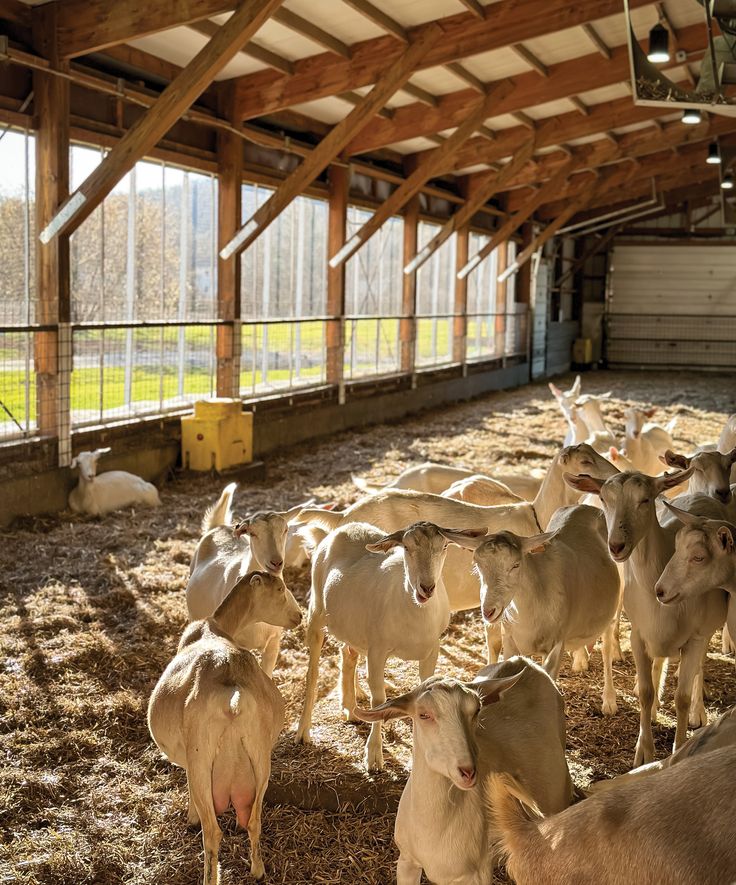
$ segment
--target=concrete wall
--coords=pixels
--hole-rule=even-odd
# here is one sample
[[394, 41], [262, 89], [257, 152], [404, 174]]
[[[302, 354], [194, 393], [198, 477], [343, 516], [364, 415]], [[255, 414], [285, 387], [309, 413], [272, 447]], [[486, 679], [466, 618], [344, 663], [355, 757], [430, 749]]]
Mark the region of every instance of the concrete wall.
[[[395, 421], [428, 408], [470, 399], [492, 391], [522, 385], [529, 380], [529, 364], [522, 363], [460, 376], [455, 369], [433, 375], [431, 379], [419, 376], [417, 388], [409, 389], [406, 378], [397, 379], [396, 389], [385, 389], [385, 384], [369, 384], [351, 389], [348, 401], [340, 406], [330, 390], [323, 401], [315, 402], [313, 394], [296, 395], [270, 403], [256, 403], [254, 420], [254, 457], [261, 458], [276, 450], [344, 430]], [[74, 453], [109, 445], [113, 451], [99, 462], [101, 471], [113, 469], [129, 470], [152, 482], [161, 483], [178, 462], [180, 454], [180, 425], [178, 416], [74, 434]], [[13, 462], [7, 458], [0, 468], [0, 527], [19, 517], [54, 513], [66, 508], [68, 493], [76, 483], [76, 470], [41, 466], [56, 457], [52, 443], [25, 446], [26, 457]]]

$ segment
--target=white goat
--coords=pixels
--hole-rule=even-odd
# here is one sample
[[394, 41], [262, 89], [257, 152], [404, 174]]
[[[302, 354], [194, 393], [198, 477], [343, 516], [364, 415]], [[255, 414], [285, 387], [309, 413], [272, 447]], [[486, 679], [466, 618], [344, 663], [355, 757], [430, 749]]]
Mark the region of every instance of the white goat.
[[[726, 506], [732, 503], [732, 491], [730, 485], [730, 476], [732, 467], [736, 460], [736, 447], [726, 453], [722, 453], [715, 451], [699, 451], [690, 456], [678, 454], [668, 449], [660, 459], [663, 464], [679, 469], [686, 469], [692, 465], [694, 470], [689, 482], [688, 493], [701, 493], [715, 498]], [[732, 515], [736, 518], [736, 509]]]
[[[328, 531], [351, 522], [367, 522], [387, 532], [397, 531], [419, 520], [427, 520], [439, 525], [448, 525], [458, 529], [485, 526], [489, 532], [508, 530], [524, 536], [536, 534], [546, 527], [553, 514], [559, 507], [575, 503], [579, 497], [563, 481], [565, 471], [573, 473], [591, 473], [604, 478], [616, 473], [616, 468], [586, 444], [563, 449], [553, 458], [535, 501], [486, 507], [408, 490], [387, 490], [365, 498], [343, 511], [326, 512], [315, 508], [307, 508], [296, 518], [297, 522], [315, 524]], [[471, 572], [471, 555], [466, 551], [453, 549], [448, 552], [443, 573], [452, 611], [471, 609], [479, 605], [480, 588], [477, 576]], [[489, 662], [495, 661], [501, 644], [498, 627], [490, 627], [487, 632]]]
[[480, 474], [476, 474], [466, 478], [456, 481], [447, 490], [443, 491], [441, 496], [484, 506], [490, 506], [501, 504], [522, 502], [524, 499], [512, 492], [505, 484]]
[[[193, 557], [186, 592], [189, 619], [194, 620], [210, 617], [241, 576], [256, 569], [267, 571], [278, 576], [282, 576], [289, 520], [297, 515], [304, 505], [300, 505], [283, 512], [261, 511], [251, 514], [232, 528], [232, 500], [237, 484], [232, 482], [223, 491], [216, 504], [206, 511], [202, 524], [202, 535]], [[262, 668], [271, 677], [279, 654], [282, 628], [266, 623], [250, 623], [234, 638], [241, 647], [262, 652]]]
[[600, 509], [582, 505], [560, 508], [550, 522], [547, 533], [524, 538], [507, 531], [461, 543], [474, 551], [473, 561], [481, 583], [481, 611], [485, 623], [496, 624], [505, 614], [503, 647], [505, 659], [511, 654], [545, 655], [544, 668], [554, 680], [558, 678], [564, 648], [575, 650], [603, 636], [604, 685], [602, 709], [604, 714], [615, 714], [617, 707], [612, 671], [614, 617], [620, 599], [620, 580], [618, 570], [608, 555], [605, 519]]
[[88, 452], [81, 452], [72, 461], [70, 465], [72, 469], [79, 467], [79, 482], [69, 495], [68, 502], [71, 510], [78, 513], [85, 513], [95, 516], [101, 516], [113, 511], [138, 504], [157, 508], [161, 503], [158, 490], [154, 485], [129, 472], [116, 470], [97, 475], [97, 465], [100, 457], [110, 452], [111, 448], [107, 447]]
[[[726, 600], [723, 591], [706, 594], [697, 599], [684, 600], [666, 609], [657, 602], [654, 587], [674, 549], [675, 520], [661, 526], [657, 519], [655, 500], [661, 493], [689, 478], [693, 471], [692, 467], [685, 471], [660, 477], [652, 477], [639, 473], [622, 473], [605, 481], [584, 476], [564, 478], [577, 490], [600, 493], [608, 529], [608, 547], [615, 562], [625, 562], [624, 606], [631, 623], [631, 646], [636, 666], [640, 706], [640, 729], [635, 752], [634, 767], [653, 760], [654, 750], [651, 722], [654, 699], [652, 665], [653, 659], [681, 656], [675, 700], [677, 723], [674, 750], [686, 740], [690, 702], [694, 701], [691, 717], [692, 725], [703, 725], [707, 720], [702, 700], [702, 665], [710, 638], [726, 616]], [[689, 510], [705, 515], [718, 516], [722, 506], [712, 499], [702, 495], [687, 496]]]
[[500, 848], [507, 858], [507, 872], [518, 885], [564, 885], [595, 882], [604, 885], [661, 885], [665, 883], [697, 885], [733, 882], [736, 871], [736, 841], [733, 837], [733, 823], [736, 816], [736, 793], [731, 787], [736, 776], [736, 748], [728, 747], [699, 755], [647, 778], [626, 781], [550, 817], [543, 817], [527, 790], [508, 773], [493, 773], [488, 780], [487, 793], [490, 821], [502, 834]]
[[263, 797], [270, 777], [271, 751], [284, 724], [284, 701], [271, 679], [266, 676], [251, 653], [238, 647], [233, 638], [250, 623], [264, 621], [280, 628], [298, 626], [302, 617], [298, 604], [279, 577], [263, 572], [252, 572], [240, 578], [210, 620], [192, 623], [184, 632], [176, 654], [153, 689], [148, 708], [148, 724], [153, 739], [171, 763], [186, 769], [189, 792], [189, 824], [201, 822], [204, 851], [204, 885], [217, 885], [219, 879], [218, 856], [221, 834], [216, 817], [233, 805], [239, 826], [249, 829], [252, 875], [260, 879], [265, 873], [259, 846]]
[[[448, 625], [450, 608], [442, 576], [442, 569], [448, 544], [486, 533], [484, 527], [463, 532], [450, 531], [424, 521], [388, 535], [366, 523], [352, 523], [335, 530], [321, 542], [313, 557], [312, 582], [307, 628], [309, 660], [304, 703], [296, 741], [309, 744], [313, 706], [315, 702], [319, 663], [325, 628], [343, 644], [341, 675], [341, 706], [346, 717], [351, 720], [355, 706], [356, 668], [359, 653], [367, 656], [368, 681], [373, 706], [385, 701], [384, 670], [389, 656], [418, 661], [421, 680], [434, 674], [442, 634]], [[380, 723], [372, 728], [366, 748], [366, 764], [369, 769], [383, 768], [382, 738]]]
[[[431, 462], [426, 462], [406, 469], [394, 480], [384, 485], [373, 484], [360, 477], [353, 475], [352, 480], [360, 490], [370, 494], [391, 489], [411, 490], [434, 494], [442, 494], [456, 482], [479, 475], [476, 471], [463, 467], [457, 467]], [[491, 482], [500, 482], [514, 493], [525, 500], [533, 500], [541, 484], [541, 479], [532, 475], [516, 474], [502, 474], [496, 479], [480, 474]]]
[[573, 408], [576, 399], [580, 396], [581, 384], [581, 378], [578, 374], [572, 386], [568, 391], [563, 391], [552, 382], [548, 382], [548, 388], [556, 400], [568, 425], [568, 429], [562, 445], [567, 446], [584, 442], [588, 435], [588, 429], [583, 419], [582, 414]]
[[411, 771], [401, 797], [395, 824], [395, 839], [400, 851], [397, 869], [397, 885], [417, 885], [423, 872], [436, 885], [487, 885], [492, 879], [493, 855], [488, 842], [488, 818], [481, 787], [489, 771], [509, 771], [523, 783], [538, 805], [550, 813], [566, 808], [572, 799], [572, 786], [565, 758], [565, 726], [563, 698], [547, 674], [531, 661], [516, 657], [481, 670], [472, 684], [438, 676], [427, 680], [409, 693], [369, 710], [355, 710], [360, 719], [373, 722], [405, 717], [413, 719], [413, 754]]
[[661, 472], [661, 465], [659, 459], [669, 449], [673, 449], [674, 445], [671, 434], [677, 419], [670, 421], [666, 427], [645, 420], [655, 414], [657, 408], [652, 408], [644, 410], [633, 408], [624, 410], [625, 422], [625, 436], [623, 443], [626, 457], [630, 460], [636, 470], [651, 475], [655, 475]]

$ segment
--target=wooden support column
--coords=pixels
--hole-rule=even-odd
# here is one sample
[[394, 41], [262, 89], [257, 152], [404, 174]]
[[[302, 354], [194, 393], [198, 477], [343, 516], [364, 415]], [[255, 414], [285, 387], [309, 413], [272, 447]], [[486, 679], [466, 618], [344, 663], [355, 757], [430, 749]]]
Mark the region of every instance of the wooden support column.
[[454, 310], [455, 316], [453, 322], [453, 361], [462, 364], [464, 369], [466, 364], [467, 310], [467, 277], [458, 277], [457, 272], [468, 262], [470, 229], [469, 224], [465, 224], [456, 231], [456, 268], [454, 302]]
[[[416, 269], [403, 275], [402, 312], [405, 318], [400, 321], [401, 363], [401, 371], [412, 375], [414, 380], [416, 337], [416, 290], [417, 276]], [[410, 262], [417, 253], [418, 241], [418, 229], [420, 205], [420, 199], [418, 194], [407, 203], [404, 214], [403, 241], [403, 262], [405, 266]]]
[[[328, 262], [327, 273], [327, 315], [337, 318], [327, 322], [326, 337], [326, 383], [337, 385], [340, 404], [345, 400], [344, 383], [345, 311], [345, 265], [332, 268]], [[345, 243], [347, 229], [347, 215], [350, 173], [349, 165], [330, 165], [328, 178], [329, 182], [328, 255]]]
[[[506, 313], [508, 309], [507, 300], [508, 292], [507, 279], [496, 283], [496, 313], [494, 333], [495, 351], [505, 353], [505, 338], [507, 326]], [[508, 266], [508, 241], [504, 241], [497, 248], [497, 273], [501, 276]]]
[[[37, 240], [36, 267], [37, 323], [56, 327], [35, 334], [34, 350], [37, 390], [37, 423], [39, 434], [58, 438], [58, 466], [69, 465], [71, 458], [70, 429], [70, 379], [72, 363], [69, 244], [69, 236], [61, 236], [45, 245]], [[69, 81], [35, 70], [33, 76], [35, 114], [37, 122], [36, 141], [36, 224], [38, 233], [43, 229], [66, 198], [69, 190]], [[58, 58], [56, 43], [56, 17], [58, 4], [49, 4], [34, 11], [33, 35], [36, 51], [62, 71], [69, 65]]]
[[[226, 259], [218, 256], [218, 318], [226, 324], [217, 326], [217, 395], [221, 397], [238, 397], [240, 392], [241, 318], [241, 256], [234, 255]], [[236, 134], [226, 131], [218, 132], [217, 146], [218, 152], [218, 251], [233, 237], [241, 222], [243, 154], [243, 142]], [[232, 91], [225, 86], [222, 92], [220, 113], [232, 120]]]

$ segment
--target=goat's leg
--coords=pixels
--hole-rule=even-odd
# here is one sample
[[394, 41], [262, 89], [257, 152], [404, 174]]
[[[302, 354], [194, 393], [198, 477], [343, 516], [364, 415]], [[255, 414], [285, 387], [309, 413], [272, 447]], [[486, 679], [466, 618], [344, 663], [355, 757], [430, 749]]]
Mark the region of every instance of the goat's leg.
[[704, 703], [705, 696], [704, 667], [707, 654], [707, 646], [703, 656], [700, 667], [694, 678], [693, 683], [691, 702], [689, 713], [689, 725], [693, 728], [698, 728], [707, 725], [707, 714]]
[[341, 651], [340, 707], [345, 721], [357, 721], [353, 712], [356, 705], [356, 692], [358, 652], [351, 648], [347, 643], [343, 643]]
[[311, 732], [312, 713], [316, 698], [316, 693], [319, 670], [319, 659], [324, 641], [324, 636], [322, 619], [315, 615], [311, 617], [307, 627], [307, 643], [309, 651], [309, 663], [306, 681], [304, 703], [296, 738], [297, 742], [306, 744], [311, 742]]
[[620, 579], [620, 586], [619, 601], [616, 613], [613, 621], [614, 625], [613, 642], [614, 640], [613, 651], [613, 661], [623, 661], [623, 653], [621, 648], [620, 639], [621, 617], [623, 610], [623, 595], [624, 577], [623, 564], [617, 563]]
[[508, 629], [504, 628], [502, 633], [503, 645], [503, 656], [504, 660], [507, 660], [511, 657], [519, 654], [519, 649]]
[[[384, 678], [387, 655], [384, 651], [368, 650], [367, 661], [368, 680], [372, 707], [378, 706], [386, 700], [385, 683]], [[382, 720], [372, 723], [365, 753], [365, 762], [368, 770], [379, 770], [383, 768], [382, 734]]]
[[439, 650], [439, 641], [430, 653], [426, 658], [419, 662], [419, 678], [422, 682], [434, 675], [436, 667]]
[[553, 680], [557, 680], [559, 673], [564, 647], [564, 643], [561, 641], [555, 645], [547, 655], [543, 663], [543, 667]]
[[283, 630], [279, 627], [267, 641], [262, 653], [261, 660], [261, 667], [268, 677], [272, 677], [273, 672], [279, 655], [281, 638]]
[[270, 758], [269, 760], [265, 780], [258, 786], [248, 824], [248, 831], [250, 844], [251, 874], [255, 879], [261, 879], [265, 874], [265, 869], [261, 855], [260, 846], [260, 840], [262, 821], [262, 810], [263, 800], [268, 783], [270, 772]]
[[502, 628], [500, 622], [485, 625], [487, 660], [487, 664], [493, 664], [497, 662], [502, 648], [503, 641]]
[[639, 735], [637, 740], [633, 767], [653, 761], [654, 755], [654, 746], [651, 719], [655, 693], [652, 677], [652, 661], [638, 632], [632, 626], [631, 637], [631, 646], [637, 673], [639, 702], [640, 708], [640, 720]]
[[604, 715], [614, 715], [617, 711], [616, 693], [613, 681], [613, 673], [612, 666], [615, 650], [615, 643], [614, 639], [615, 631], [615, 625], [612, 621], [608, 626], [603, 636], [603, 642], [602, 653], [604, 672], [604, 684], [602, 700], [602, 711]]
[[573, 652], [572, 672], [584, 672], [589, 670], [589, 652], [587, 647], [584, 645]]
[[200, 819], [192, 793], [192, 788], [188, 774], [187, 773], [188, 797], [188, 808], [187, 825], [190, 827], [195, 827], [200, 825]]
[[397, 865], [396, 874], [396, 881], [397, 885], [419, 885], [422, 873], [422, 867], [417, 864], [412, 860], [404, 857], [400, 855]]
[[688, 719], [692, 697], [693, 684], [698, 673], [702, 671], [703, 659], [707, 649], [707, 640], [693, 638], [682, 648], [675, 699], [677, 722], [673, 753], [684, 743], [687, 738]]
[[214, 809], [212, 795], [212, 780], [211, 775], [212, 765], [206, 763], [205, 759], [195, 758], [198, 754], [194, 753], [188, 754], [187, 765], [187, 774], [190, 792], [202, 825], [202, 835], [204, 851], [204, 885], [219, 885], [219, 865], [218, 860], [219, 848], [222, 836]]
[[734, 648], [734, 644], [727, 624], [724, 624], [722, 631], [722, 653], [726, 655], [731, 653]]

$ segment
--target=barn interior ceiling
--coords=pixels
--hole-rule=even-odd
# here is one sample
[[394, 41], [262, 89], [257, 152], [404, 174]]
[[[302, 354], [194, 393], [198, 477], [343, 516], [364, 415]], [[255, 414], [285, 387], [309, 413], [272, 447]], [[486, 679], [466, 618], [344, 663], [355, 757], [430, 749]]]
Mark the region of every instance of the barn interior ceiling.
[[[725, 145], [736, 133], [736, 121], [705, 111], [696, 126], [684, 123], [678, 107], [640, 105], [634, 102], [628, 44], [631, 34], [644, 55], [653, 28], [666, 31], [669, 55], [655, 66], [684, 95], [697, 89], [710, 48], [704, 37], [704, 6], [697, 0], [584, 0], [575, 4], [554, 0], [333, 0], [265, 0], [247, 5], [258, 10], [248, 17], [234, 0], [184, 0], [176, 4], [109, 3], [104, 0], [1, 0], [0, 15], [4, 20], [3, 65], [0, 111], [9, 123], [34, 115], [25, 107], [21, 73], [36, 68], [71, 79], [74, 135], [104, 133], [113, 147], [123, 138], [128, 159], [158, 150], [180, 149], [207, 164], [218, 132], [233, 132], [243, 139], [246, 162], [281, 185], [269, 218], [301, 188], [325, 188], [325, 169], [335, 161], [351, 163], [353, 185], [369, 202], [385, 205], [385, 216], [401, 211], [410, 194], [419, 193], [426, 212], [435, 200], [440, 215], [469, 200], [487, 224], [526, 203], [535, 187], [536, 217], [549, 219], [566, 197], [584, 187], [578, 180], [589, 171], [628, 163], [627, 185], [634, 200], [654, 189], [668, 208], [668, 193], [719, 189], [719, 178], [730, 173], [707, 165], [708, 144], [718, 137]], [[112, 150], [105, 169], [65, 205], [66, 214], [47, 234], [73, 231], [124, 170]], [[712, 36], [730, 47], [727, 9], [718, 7], [712, 21]], [[231, 246], [239, 251], [263, 230], [264, 212], [255, 228], [239, 230]], [[620, 194], [596, 191], [582, 209], [611, 204]], [[166, 105], [173, 90], [181, 100]], [[733, 90], [725, 78], [724, 95]]]

